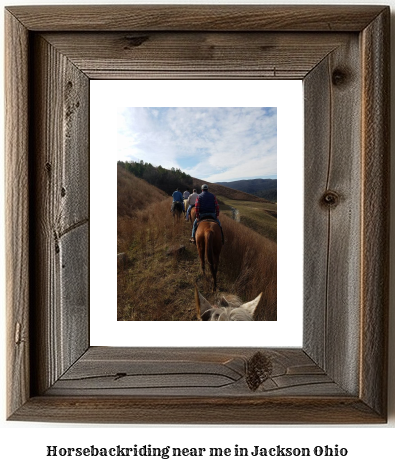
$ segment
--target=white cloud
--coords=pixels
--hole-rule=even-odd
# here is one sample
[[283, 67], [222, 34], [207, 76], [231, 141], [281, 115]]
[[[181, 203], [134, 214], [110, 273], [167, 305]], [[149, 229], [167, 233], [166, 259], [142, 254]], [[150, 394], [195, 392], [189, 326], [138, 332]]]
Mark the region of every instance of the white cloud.
[[118, 127], [118, 160], [142, 160], [169, 168], [174, 166], [180, 168], [195, 177], [212, 181], [271, 176], [277, 175], [277, 117], [276, 108], [124, 108], [119, 112]]

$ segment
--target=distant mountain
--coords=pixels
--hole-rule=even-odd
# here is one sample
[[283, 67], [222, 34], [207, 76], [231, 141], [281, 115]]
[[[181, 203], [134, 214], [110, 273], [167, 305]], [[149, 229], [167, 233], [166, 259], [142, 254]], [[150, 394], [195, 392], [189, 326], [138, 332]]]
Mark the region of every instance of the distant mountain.
[[209, 188], [209, 191], [214, 193], [217, 197], [221, 197], [221, 196], [235, 200], [239, 200], [259, 202], [263, 203], [266, 202], [270, 202], [272, 201], [265, 200], [258, 196], [236, 189], [234, 189], [221, 183], [211, 183], [197, 178], [193, 178], [193, 187], [197, 189], [199, 194], [201, 191], [201, 184], [207, 184]]
[[277, 179], [253, 179], [249, 180], [241, 180], [230, 182], [219, 182], [215, 184], [217, 184], [231, 188], [237, 190], [242, 191], [249, 194], [263, 198], [272, 202], [277, 202]]

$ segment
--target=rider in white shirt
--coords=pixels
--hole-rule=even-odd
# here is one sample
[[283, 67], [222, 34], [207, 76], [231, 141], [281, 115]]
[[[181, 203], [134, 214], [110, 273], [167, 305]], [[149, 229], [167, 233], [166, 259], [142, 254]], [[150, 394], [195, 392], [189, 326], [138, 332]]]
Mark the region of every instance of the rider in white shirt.
[[189, 215], [192, 207], [194, 207], [197, 199], [198, 197], [197, 190], [195, 189], [193, 189], [193, 193], [188, 197], [188, 207], [186, 217], [187, 222], [189, 219]]

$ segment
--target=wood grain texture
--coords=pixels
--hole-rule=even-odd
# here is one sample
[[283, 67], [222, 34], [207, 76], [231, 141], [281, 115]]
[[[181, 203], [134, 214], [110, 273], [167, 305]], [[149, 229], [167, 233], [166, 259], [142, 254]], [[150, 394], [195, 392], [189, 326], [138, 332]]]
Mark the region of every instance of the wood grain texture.
[[[79, 422], [138, 423], [379, 423], [386, 422], [386, 372], [388, 292], [388, 239], [389, 83], [388, 56], [389, 8], [380, 7], [208, 7], [11, 7], [7, 14], [7, 41], [7, 185], [8, 403], [8, 419]], [[286, 79], [304, 78], [306, 136], [305, 285], [304, 346], [301, 350], [211, 349], [89, 348], [89, 247], [89, 80], [119, 78], [269, 79], [278, 77]]]
[[[153, 348], [148, 350], [143, 348], [113, 348], [93, 347], [53, 385], [46, 395], [105, 395], [111, 390], [113, 395], [142, 396], [184, 396], [241, 397], [283, 396], [285, 392], [290, 396], [303, 396], [307, 394], [319, 396], [344, 396], [344, 390], [340, 387], [301, 350], [289, 349], [267, 350], [259, 350], [262, 360], [254, 367], [250, 368], [251, 360], [258, 351], [251, 349], [216, 349], [212, 348], [178, 349]], [[250, 385], [256, 378], [259, 382], [255, 388]]]
[[258, 350], [270, 359], [273, 367], [270, 373], [254, 392], [245, 384], [251, 359], [256, 353], [255, 349], [230, 348], [174, 348], [113, 348], [93, 347], [52, 387], [42, 397], [32, 399], [14, 415], [11, 419], [76, 422], [127, 423], [231, 423], [246, 424], [269, 423], [345, 423], [382, 422], [381, 418], [356, 398], [348, 395], [331, 379], [301, 350], [294, 349], [272, 350]]
[[180, 6], [170, 5], [145, 6], [109, 5], [98, 6], [67, 5], [63, 6], [46, 6], [8, 7], [9, 11], [16, 16], [31, 31], [139, 31], [143, 30], [166, 31], [305, 31], [362, 31], [384, 8], [380, 6], [327, 6], [286, 5], [276, 6], [243, 6], [235, 5], [231, 6], [185, 5]]
[[57, 51], [41, 37], [37, 37], [32, 43], [33, 54], [37, 59], [31, 81], [34, 99], [31, 114], [31, 127], [34, 139], [31, 151], [35, 162], [32, 177], [34, 200], [31, 207], [32, 217], [34, 264], [34, 328], [31, 333], [34, 338], [34, 366], [37, 371], [34, 387], [35, 393], [42, 393], [84, 353], [89, 344], [89, 267], [88, 221], [89, 217], [89, 81], [64, 55]]
[[363, 192], [362, 208], [363, 228], [361, 235], [362, 264], [361, 273], [363, 287], [361, 303], [361, 373], [360, 396], [369, 405], [385, 415], [387, 408], [386, 392], [387, 388], [387, 357], [389, 294], [389, 250], [390, 182], [390, 125], [390, 39], [389, 34], [390, 13], [388, 8], [365, 29], [362, 35], [363, 47], [363, 67], [365, 72], [363, 76], [362, 127], [362, 148], [363, 170], [362, 178]]
[[[349, 35], [345, 33], [316, 35], [303, 33], [211, 33], [205, 32], [155, 33], [146, 31], [138, 33], [93, 33], [88, 35], [80, 33], [67, 34], [55, 33], [44, 34], [45, 39], [57, 50], [67, 57], [91, 79], [101, 79], [109, 76], [113, 79], [156, 78], [175, 78], [179, 79], [198, 78], [204, 79], [237, 78], [302, 79], [326, 56], [346, 41]], [[294, 63], [297, 55], [298, 61]]]
[[331, 150], [331, 138], [330, 134], [331, 114], [329, 57], [325, 57], [319, 66], [310, 72], [304, 81], [304, 92], [306, 97], [311, 96], [315, 98], [305, 100], [304, 113], [305, 124], [304, 191], [304, 251], [310, 255], [304, 257], [304, 289], [303, 344], [306, 351], [317, 363], [322, 368], [326, 368], [326, 320], [327, 300], [328, 225], [330, 212], [322, 207], [320, 201], [327, 188], [327, 180], [329, 157]]
[[5, 183], [6, 221], [6, 272], [7, 344], [7, 414], [13, 413], [30, 397], [29, 316], [30, 312], [29, 241], [29, 210], [30, 194], [28, 158], [28, 98], [28, 32], [10, 13], [5, 12], [5, 34], [6, 44], [5, 67], [5, 151], [6, 177]]
[[305, 290], [304, 337], [306, 350], [329, 375], [346, 390], [354, 394], [358, 392], [359, 346], [359, 314], [361, 285], [360, 280], [361, 252], [359, 246], [359, 236], [361, 228], [360, 180], [361, 176], [360, 121], [361, 120], [360, 93], [362, 71], [359, 56], [359, 39], [357, 35], [334, 51], [305, 79], [305, 92], [310, 98], [306, 104], [305, 123], [305, 223], [305, 251], [315, 255], [305, 256], [304, 277]]
[[34, 397], [22, 407], [12, 416], [12, 420], [56, 422], [97, 423], [193, 424], [329, 424], [382, 424], [384, 420], [356, 397], [291, 397], [258, 399], [254, 398], [241, 398], [189, 397], [152, 397], [148, 398], [132, 397], [94, 397], [90, 396], [80, 397], [71, 395], [63, 397]]

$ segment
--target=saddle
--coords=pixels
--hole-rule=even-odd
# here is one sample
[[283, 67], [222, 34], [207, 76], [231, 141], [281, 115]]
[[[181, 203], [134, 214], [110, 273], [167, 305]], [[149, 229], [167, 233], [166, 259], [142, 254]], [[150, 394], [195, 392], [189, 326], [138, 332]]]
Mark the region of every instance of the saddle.
[[212, 217], [214, 216], [207, 214], [209, 215], [204, 215], [204, 216], [200, 218], [200, 221], [209, 219], [213, 221], [217, 222], [215, 217]]
[[222, 242], [224, 245], [224, 236], [222, 227], [217, 219], [211, 215], [208, 214], [200, 218], [201, 219], [197, 221], [196, 230], [201, 222], [204, 220], [208, 220], [214, 222], [219, 226], [221, 230]]

